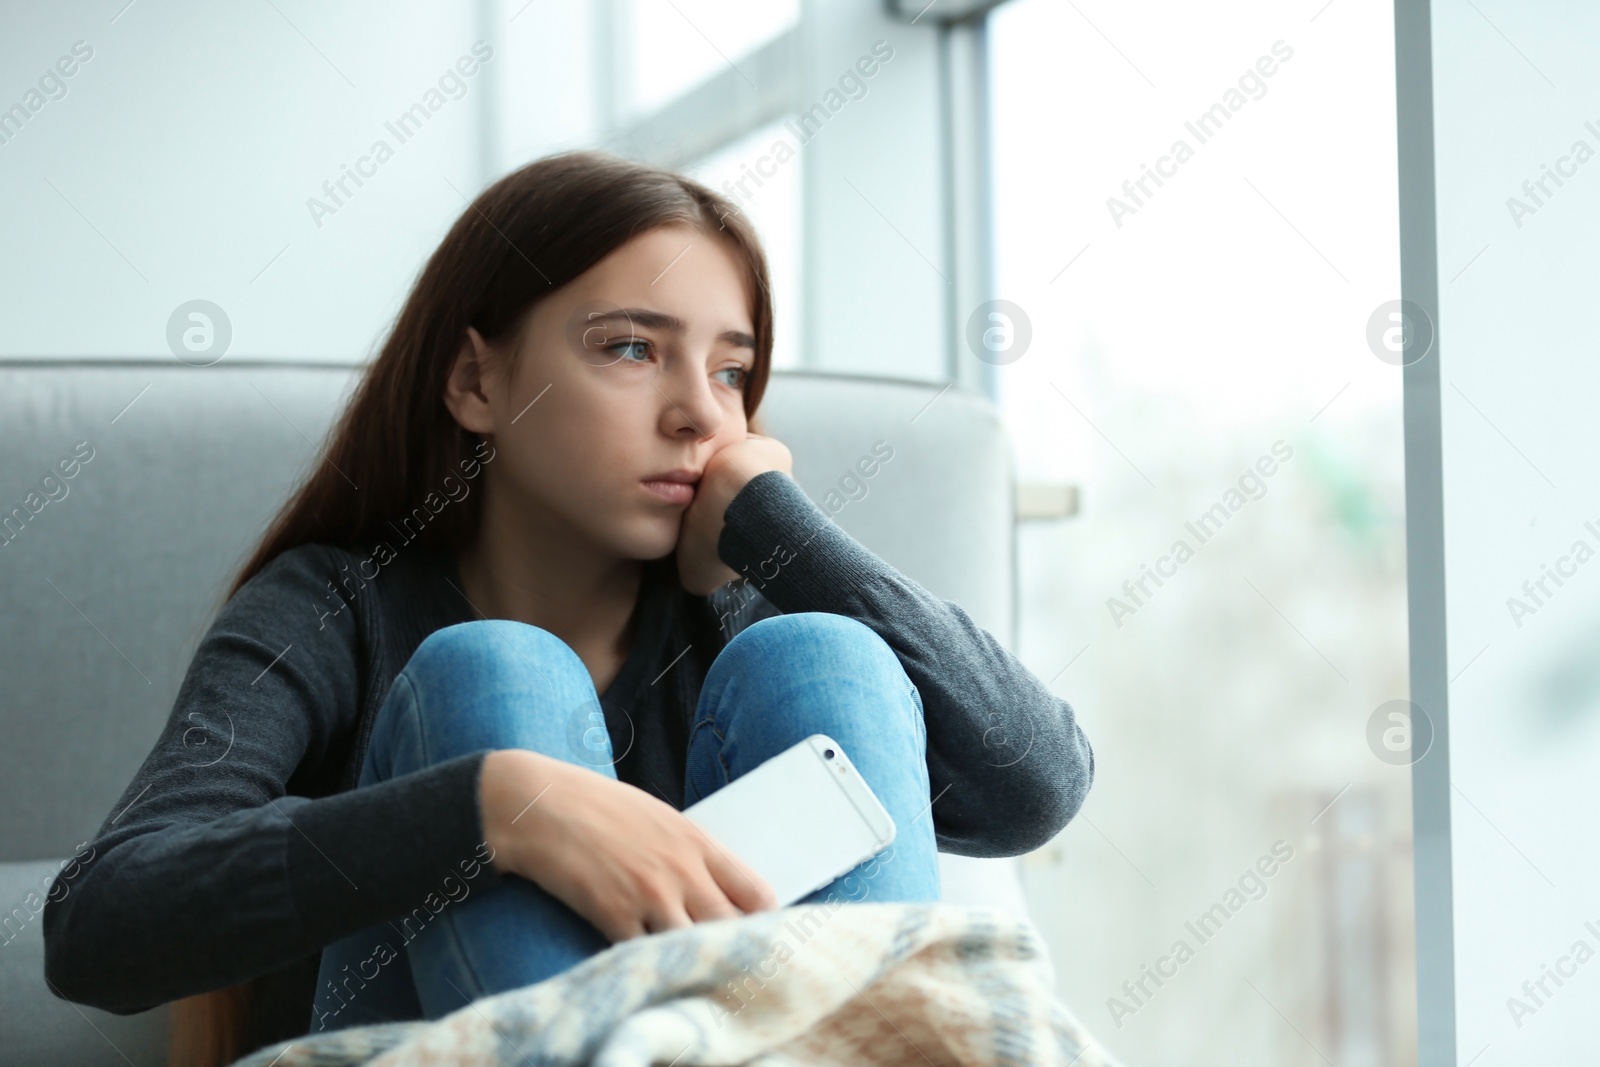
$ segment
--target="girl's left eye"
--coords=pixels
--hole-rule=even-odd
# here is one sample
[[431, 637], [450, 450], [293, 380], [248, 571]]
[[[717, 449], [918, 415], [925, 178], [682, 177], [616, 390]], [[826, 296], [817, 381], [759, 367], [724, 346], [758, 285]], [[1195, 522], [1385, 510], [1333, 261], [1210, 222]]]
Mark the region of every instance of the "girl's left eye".
[[748, 369], [742, 366], [730, 366], [714, 373], [721, 374], [733, 373], [737, 375], [736, 380], [726, 382], [730, 387], [737, 388], [742, 387], [748, 375]]
[[639, 349], [644, 356], [649, 356], [649, 342], [641, 339], [633, 338], [606, 346], [607, 350], [617, 352], [625, 357], [628, 349]]

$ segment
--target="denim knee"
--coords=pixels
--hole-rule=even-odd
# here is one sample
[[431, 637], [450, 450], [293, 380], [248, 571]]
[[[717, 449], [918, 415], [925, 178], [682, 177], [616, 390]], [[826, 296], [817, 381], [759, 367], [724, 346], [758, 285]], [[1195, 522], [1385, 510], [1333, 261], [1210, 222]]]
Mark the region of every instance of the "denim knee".
[[882, 673], [903, 678], [907, 686], [913, 688], [893, 650], [881, 636], [867, 624], [848, 616], [825, 612], [801, 612], [764, 618], [745, 628], [730, 641], [718, 659], [731, 656], [736, 663], [746, 657], [753, 657], [765, 666], [804, 650], [815, 649], [853, 673]]
[[604, 717], [586, 666], [574, 650], [551, 632], [533, 625], [505, 619], [487, 619], [454, 624], [432, 632], [420, 643], [395, 680], [395, 687], [410, 686], [421, 730], [442, 750], [470, 745], [531, 748], [559, 758], [591, 765], [608, 762], [609, 739], [604, 736]]
[[878, 633], [864, 623], [851, 617], [827, 612], [804, 612], [772, 616], [755, 622], [733, 637], [716, 659], [706, 681], [707, 688], [714, 684], [712, 674], [732, 672], [736, 677], [747, 672], [769, 674], [787, 664], [809, 660], [827, 663], [831, 671], [871, 684], [883, 684], [907, 694], [915, 708], [914, 724], [919, 734], [923, 731], [923, 708], [920, 694], [904, 669], [896, 653]]
[[457, 682], [467, 677], [480, 687], [494, 688], [508, 683], [520, 686], [543, 683], [569, 684], [574, 677], [590, 678], [586, 667], [574, 650], [553, 633], [537, 626], [506, 619], [485, 619], [444, 626], [425, 637], [401, 671], [421, 693], [444, 680]]
[[587, 673], [585, 666], [572, 648], [551, 632], [535, 625], [504, 619], [481, 619], [446, 626], [432, 632], [420, 643], [405, 666], [405, 672], [416, 682], [418, 672], [453, 672], [493, 668], [506, 663], [514, 668], [531, 666], [573, 669]]

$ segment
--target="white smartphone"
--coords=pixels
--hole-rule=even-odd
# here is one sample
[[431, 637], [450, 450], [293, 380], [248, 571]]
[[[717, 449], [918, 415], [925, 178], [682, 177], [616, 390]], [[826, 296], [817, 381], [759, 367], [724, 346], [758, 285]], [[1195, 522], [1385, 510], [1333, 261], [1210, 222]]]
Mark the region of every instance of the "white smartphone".
[[710, 833], [716, 841], [766, 878], [774, 889], [780, 907], [787, 906], [828, 883], [889, 846], [897, 835], [894, 821], [849, 760], [842, 746], [825, 734], [815, 733], [685, 809], [682, 813]]

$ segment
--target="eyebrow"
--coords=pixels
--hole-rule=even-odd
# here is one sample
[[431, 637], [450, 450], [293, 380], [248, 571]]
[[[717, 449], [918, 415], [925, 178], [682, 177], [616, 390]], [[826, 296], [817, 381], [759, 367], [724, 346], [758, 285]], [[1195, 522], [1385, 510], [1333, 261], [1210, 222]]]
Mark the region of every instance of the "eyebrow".
[[[626, 308], [593, 316], [587, 321], [594, 323], [621, 321], [635, 323], [646, 328], [664, 330], [681, 334], [686, 328], [683, 320], [671, 314], [645, 308]], [[750, 334], [740, 330], [727, 330], [718, 335], [718, 339], [753, 350], [756, 346], [754, 337]]]

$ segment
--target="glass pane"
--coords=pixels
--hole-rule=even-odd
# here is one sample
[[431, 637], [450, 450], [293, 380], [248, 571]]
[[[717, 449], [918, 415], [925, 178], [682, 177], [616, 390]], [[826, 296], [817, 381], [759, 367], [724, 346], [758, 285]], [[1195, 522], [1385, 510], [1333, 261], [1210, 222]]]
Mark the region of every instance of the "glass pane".
[[1368, 321], [1398, 290], [1392, 11], [1352, 4], [1288, 18], [1280, 5], [1069, 5], [1023, 0], [999, 8], [993, 23], [998, 292], [1031, 317], [1032, 346], [998, 371], [1022, 478], [1075, 482], [1082, 511], [1070, 520], [1025, 525], [1021, 531], [1022, 649], [1031, 667], [1077, 708], [1097, 756], [1097, 779], [1079, 818], [1023, 866], [1032, 912], [1050, 942], [1064, 1000], [1128, 1064], [1396, 1065], [1415, 1061], [1409, 770], [1387, 704], [1408, 697], [1400, 369], [1368, 347]]

